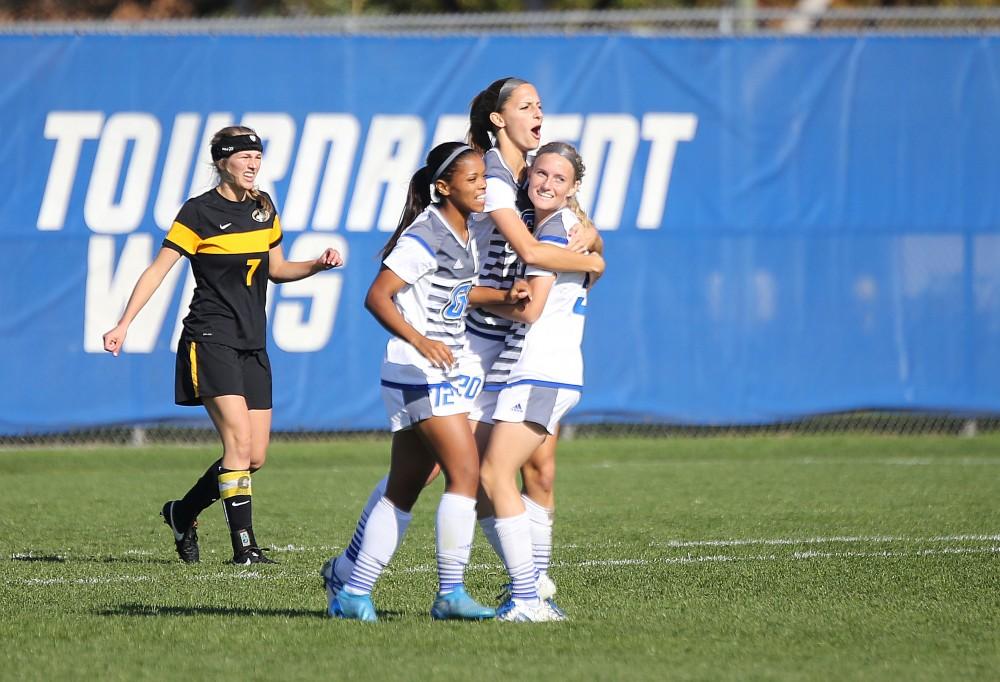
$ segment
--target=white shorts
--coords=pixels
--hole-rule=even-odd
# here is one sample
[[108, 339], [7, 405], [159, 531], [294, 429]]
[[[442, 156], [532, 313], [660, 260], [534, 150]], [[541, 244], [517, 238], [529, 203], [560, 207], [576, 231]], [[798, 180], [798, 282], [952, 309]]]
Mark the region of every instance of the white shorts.
[[392, 433], [410, 428], [415, 424], [434, 416], [446, 416], [469, 413], [475, 396], [480, 392], [482, 385], [481, 376], [461, 375], [454, 382], [428, 385], [418, 385], [404, 384], [383, 380], [381, 391]]
[[[505, 338], [489, 338], [467, 331], [468, 347], [470, 360], [477, 363], [482, 369], [483, 375], [487, 375], [494, 362], [505, 348]], [[481, 390], [475, 397], [469, 415], [470, 420], [489, 424], [493, 424], [493, 415], [497, 401], [498, 391]]]
[[550, 434], [555, 434], [561, 418], [580, 401], [581, 392], [577, 389], [549, 386], [530, 383], [516, 383], [493, 393], [498, 396], [493, 417], [494, 421], [515, 422], [528, 422], [540, 425]]

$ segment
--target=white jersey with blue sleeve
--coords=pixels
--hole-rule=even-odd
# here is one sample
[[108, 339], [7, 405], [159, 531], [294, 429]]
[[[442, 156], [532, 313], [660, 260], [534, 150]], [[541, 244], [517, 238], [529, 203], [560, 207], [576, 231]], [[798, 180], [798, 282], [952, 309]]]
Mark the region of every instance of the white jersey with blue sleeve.
[[474, 283], [478, 269], [478, 257], [475, 239], [471, 232], [467, 243], [461, 240], [433, 206], [419, 215], [400, 237], [393, 249], [384, 260], [384, 265], [407, 283], [394, 297], [394, 303], [405, 320], [418, 332], [449, 347], [456, 360], [456, 366], [448, 371], [436, 368], [411, 345], [402, 339], [392, 336], [387, 345], [381, 372], [382, 384], [389, 386], [433, 386], [454, 381], [461, 375], [468, 375], [470, 362], [466, 359], [465, 316], [469, 292]]
[[[518, 383], [528, 383], [580, 390], [583, 382], [582, 342], [587, 299], [588, 274], [575, 272], [557, 273], [536, 267], [526, 267], [524, 276], [546, 276], [555, 278], [540, 317], [532, 324], [515, 322], [507, 334], [505, 347], [487, 375], [486, 390], [495, 390]], [[565, 247], [569, 241], [569, 231], [580, 221], [570, 209], [564, 208], [550, 216], [534, 230], [536, 239]]]
[[[525, 185], [519, 185], [511, 170], [504, 161], [498, 149], [487, 150], [485, 157], [487, 183], [485, 212], [473, 217], [469, 228], [475, 233], [480, 250], [480, 260], [481, 268], [477, 284], [503, 290], [510, 289], [517, 274], [517, 255], [497, 228], [490, 214], [494, 210], [506, 208], [515, 210], [530, 230], [533, 225], [534, 209], [528, 200]], [[492, 314], [480, 308], [475, 308], [469, 311], [467, 324], [470, 332], [482, 336], [502, 340], [511, 326], [511, 321]]]

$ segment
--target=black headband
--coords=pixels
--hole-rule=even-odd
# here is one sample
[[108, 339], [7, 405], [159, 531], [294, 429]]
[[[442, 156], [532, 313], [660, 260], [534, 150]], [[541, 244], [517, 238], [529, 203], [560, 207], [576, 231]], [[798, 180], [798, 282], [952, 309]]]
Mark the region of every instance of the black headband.
[[511, 77], [506, 79], [498, 92], [496, 104], [494, 108], [494, 112], [499, 112], [505, 102], [510, 96], [514, 89], [528, 82], [515, 77]]
[[225, 136], [221, 137], [218, 143], [211, 145], [211, 152], [213, 161], [217, 161], [228, 157], [238, 152], [245, 151], [254, 151], [263, 152], [263, 147], [259, 137], [255, 134], [239, 134], [241, 135]]

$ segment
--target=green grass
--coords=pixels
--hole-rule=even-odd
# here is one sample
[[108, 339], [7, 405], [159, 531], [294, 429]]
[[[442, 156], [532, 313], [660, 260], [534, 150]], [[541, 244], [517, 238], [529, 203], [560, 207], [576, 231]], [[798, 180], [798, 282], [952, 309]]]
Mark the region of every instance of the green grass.
[[[317, 568], [349, 539], [361, 504], [387, 464], [387, 443], [277, 444], [254, 483], [257, 536], [282, 563], [248, 570], [223, 564], [230, 554], [222, 512], [213, 507], [201, 519], [202, 564], [182, 566], [157, 515], [163, 500], [180, 495], [216, 455], [215, 448], [94, 449], [0, 452], [0, 566], [0, 679], [245, 679], [480, 680], [757, 679], [912, 680], [998, 679], [1000, 660], [1000, 439], [841, 437], [577, 440], [561, 444], [553, 576], [570, 622], [553, 624], [435, 623], [427, 616], [434, 589], [433, 520], [440, 484], [432, 486], [418, 505], [409, 535], [374, 594], [382, 623], [368, 624], [328, 620]], [[468, 576], [470, 592], [487, 601], [504, 581], [499, 563], [479, 536]]]

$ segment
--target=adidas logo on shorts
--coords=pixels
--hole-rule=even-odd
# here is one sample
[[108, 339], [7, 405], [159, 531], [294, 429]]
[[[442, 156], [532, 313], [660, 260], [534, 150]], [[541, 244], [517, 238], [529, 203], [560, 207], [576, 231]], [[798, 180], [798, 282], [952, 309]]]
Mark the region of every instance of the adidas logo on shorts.
[[514, 412], [520, 413], [523, 412], [523, 408], [521, 404], [518, 403], [510, 409]]

